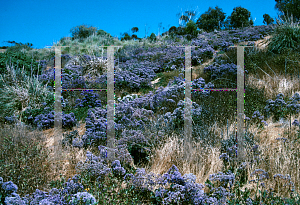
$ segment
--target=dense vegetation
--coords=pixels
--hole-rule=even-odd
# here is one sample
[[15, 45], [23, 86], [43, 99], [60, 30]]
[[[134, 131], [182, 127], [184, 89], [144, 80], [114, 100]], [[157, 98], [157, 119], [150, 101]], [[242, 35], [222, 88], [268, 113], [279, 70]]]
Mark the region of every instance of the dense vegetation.
[[[214, 204], [299, 204], [299, 133], [300, 84], [296, 82], [290, 90], [277, 90], [279, 77], [286, 76], [285, 81], [291, 76], [299, 80], [295, 71], [299, 71], [299, 25], [287, 20], [274, 25], [266, 15], [266, 26], [251, 26], [250, 11], [237, 6], [226, 23], [224, 14], [219, 7], [207, 11], [195, 22], [191, 11], [180, 17], [185, 22], [184, 26], [173, 27], [159, 37], [152, 33], [147, 39], [125, 33], [121, 40], [113, 39], [110, 34], [91, 26], [81, 25], [71, 29], [72, 38], [62, 38], [56, 45], [71, 46], [62, 50], [62, 89], [86, 89], [82, 91], [62, 91], [62, 117], [63, 137], [59, 142], [61, 158], [51, 161], [55, 152], [50, 149], [54, 124], [54, 52], [50, 49], [34, 49], [19, 43], [0, 55], [0, 110], [1, 131], [0, 144], [0, 204]], [[245, 149], [248, 153], [243, 162], [237, 160], [236, 134], [234, 125], [236, 121], [236, 93], [232, 91], [210, 91], [209, 88], [237, 88], [237, 50], [230, 45], [253, 45], [245, 50]], [[107, 89], [107, 58], [106, 49], [96, 47], [102, 45], [123, 45], [115, 53], [115, 159], [107, 160], [107, 97], [105, 91], [92, 91], [88, 89]], [[201, 73], [192, 78], [192, 89], [206, 89], [192, 92], [192, 114], [193, 126], [190, 162], [183, 159], [182, 141], [184, 141], [185, 59], [184, 49], [179, 45], [192, 45], [191, 60], [194, 72], [203, 67]], [[288, 128], [281, 137], [273, 138], [268, 125], [285, 122]], [[268, 46], [259, 50], [255, 42], [271, 35]], [[254, 79], [265, 82], [265, 87], [254, 83]], [[58, 170], [67, 166], [71, 169], [64, 172]], [[138, 32], [138, 27], [132, 27], [132, 33]], [[80, 153], [85, 154], [80, 160], [76, 158]]]

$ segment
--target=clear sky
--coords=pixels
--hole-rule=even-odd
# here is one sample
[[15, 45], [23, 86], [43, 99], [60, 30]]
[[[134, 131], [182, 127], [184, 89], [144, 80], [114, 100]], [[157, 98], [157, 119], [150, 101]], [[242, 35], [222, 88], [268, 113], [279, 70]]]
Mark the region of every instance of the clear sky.
[[70, 29], [78, 25], [85, 24], [89, 26], [93, 26], [106, 31], [115, 37], [120, 37], [120, 33], [129, 32], [131, 28], [136, 26], [140, 31], [136, 33], [138, 37], [145, 37], [145, 27], [149, 36], [153, 32], [158, 35], [159, 22], [162, 26], [166, 30], [170, 27], [179, 25], [177, 14], [189, 9], [196, 10], [198, 13], [196, 19], [210, 7], [220, 6], [228, 17], [232, 12], [234, 7], [241, 6], [247, 9], [251, 12], [251, 16], [255, 21], [254, 25], [263, 25], [263, 14], [267, 13], [275, 19], [278, 13], [275, 9], [275, 0], [248, 0], [244, 1], [238, 0], [183, 0], [128, 0], [124, 1], [118, 0], [110, 0], [106, 1], [102, 0], [12, 0], [0, 0], [0, 46], [10, 46], [3, 41], [14, 41], [24, 43], [32, 43], [34, 48], [43, 48], [50, 45], [66, 36], [71, 36]]

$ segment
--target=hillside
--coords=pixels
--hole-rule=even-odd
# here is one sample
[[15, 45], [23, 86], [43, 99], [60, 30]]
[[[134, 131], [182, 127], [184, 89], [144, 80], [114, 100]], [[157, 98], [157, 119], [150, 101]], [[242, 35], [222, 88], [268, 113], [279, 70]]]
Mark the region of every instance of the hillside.
[[[1, 152], [0, 160], [5, 166], [0, 167], [1, 200], [11, 197], [27, 203], [56, 203], [67, 204], [82, 195], [87, 204], [105, 203], [110, 204], [213, 204], [262, 203], [298, 203], [299, 183], [299, 114], [300, 110], [299, 51], [289, 48], [277, 54], [270, 46], [278, 34], [275, 25], [208, 32], [203, 32], [191, 39], [186, 35], [170, 35], [164, 34], [161, 38], [120, 41], [107, 35], [101, 36], [93, 35], [81, 40], [63, 38], [55, 45], [71, 47], [62, 49], [62, 89], [83, 89], [79, 91], [62, 91], [62, 139], [56, 141], [54, 122], [54, 53], [49, 49], [29, 49], [20, 54], [24, 59], [24, 68], [11, 64], [1, 70], [0, 117], [2, 129], [0, 145]], [[244, 149], [247, 154], [241, 163], [236, 159], [236, 93], [228, 91], [204, 91], [192, 92], [192, 120], [193, 130], [188, 150], [184, 149], [187, 144], [184, 132], [185, 110], [184, 106], [185, 94], [184, 64], [185, 60], [184, 49], [179, 45], [192, 45], [191, 61], [192, 65], [192, 88], [236, 88], [237, 70], [236, 49], [231, 45], [243, 45], [254, 46], [245, 50], [245, 134]], [[102, 44], [124, 46], [115, 50], [115, 111], [114, 115], [115, 131], [115, 160], [107, 159], [107, 98], [106, 91], [92, 91], [88, 89], [107, 89], [107, 49], [98, 46]], [[32, 56], [38, 63], [27, 70], [26, 56]], [[1, 58], [6, 59], [9, 54], [7, 51]], [[183, 157], [187, 152], [190, 156], [189, 160]]]

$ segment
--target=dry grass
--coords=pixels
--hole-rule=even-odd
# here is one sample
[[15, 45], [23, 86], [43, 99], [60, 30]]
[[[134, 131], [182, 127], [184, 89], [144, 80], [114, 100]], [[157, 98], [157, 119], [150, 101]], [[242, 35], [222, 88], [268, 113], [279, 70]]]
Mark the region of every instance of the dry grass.
[[[274, 174], [291, 175], [291, 180], [295, 186], [295, 191], [299, 192], [299, 185], [300, 177], [299, 172], [300, 162], [299, 143], [292, 143], [288, 141], [284, 143], [282, 140], [276, 140], [276, 138], [284, 137], [290, 139], [295, 139], [297, 129], [293, 126], [289, 137], [288, 134], [288, 125], [280, 122], [273, 123], [271, 118], [268, 122], [268, 126], [262, 129], [258, 129], [256, 125], [250, 126], [247, 133], [256, 133], [255, 140], [258, 141], [259, 149], [260, 153], [259, 158], [259, 162], [254, 163], [250, 166], [247, 166], [248, 178], [248, 182], [256, 178], [249, 176], [255, 169], [262, 169], [268, 172], [270, 179], [264, 181], [267, 190], [272, 189], [281, 196], [288, 197], [292, 186], [283, 186], [289, 182], [282, 180], [273, 178]], [[222, 161], [219, 157], [221, 153], [219, 148], [215, 147], [204, 147], [199, 143], [193, 143], [189, 152], [191, 159], [188, 161], [184, 159], [184, 151], [183, 140], [181, 140], [176, 136], [174, 135], [154, 151], [155, 154], [146, 168], [147, 172], [152, 172], [156, 174], [161, 174], [166, 173], [173, 164], [177, 167], [182, 175], [189, 173], [193, 173], [197, 178], [196, 182], [204, 184], [209, 177], [209, 175], [223, 170], [224, 166]], [[242, 190], [248, 189], [252, 189], [252, 194], [254, 194], [257, 186], [256, 182], [242, 186]], [[246, 148], [247, 157], [245, 161], [249, 162], [254, 160], [254, 156], [250, 150], [252, 148], [248, 147]], [[291, 120], [295, 120], [294, 116]], [[224, 130], [227, 128], [219, 128]]]
[[255, 78], [254, 75], [249, 75], [246, 81], [246, 84], [252, 87], [260, 88], [258, 89], [264, 88], [266, 92], [265, 93], [267, 98], [270, 99], [274, 99], [278, 93], [283, 93], [285, 97], [286, 96], [291, 96], [295, 93], [300, 91], [300, 82], [299, 80], [295, 75], [293, 79], [287, 79], [282, 75], [277, 74], [276, 76], [269, 76], [265, 75], [260, 79]]
[[168, 139], [166, 143], [162, 145], [154, 151], [155, 155], [150, 163], [146, 169], [147, 171], [152, 172], [156, 174], [161, 174], [165, 173], [170, 169], [173, 164], [177, 167], [182, 175], [192, 173], [197, 176], [197, 183], [204, 183], [209, 177], [209, 175], [221, 170], [222, 166], [222, 162], [219, 158], [220, 152], [218, 148], [210, 147], [204, 147], [199, 143], [193, 143], [189, 151], [190, 157], [190, 162], [183, 158], [184, 154], [184, 149], [183, 140], [179, 140], [178, 136], [173, 135], [172, 137]]
[[[262, 169], [268, 172], [270, 179], [265, 181], [266, 187], [267, 189], [271, 188], [277, 193], [281, 196], [289, 197], [289, 191], [293, 186], [288, 186], [284, 187], [283, 184], [288, 183], [283, 180], [276, 180], [272, 177], [276, 174], [280, 174], [284, 175], [288, 174], [291, 176], [291, 180], [295, 186], [295, 191], [299, 192], [299, 168], [300, 164], [299, 157], [299, 143], [295, 143], [291, 141], [296, 138], [296, 130], [300, 128], [292, 127], [291, 131], [288, 135], [288, 125], [280, 122], [272, 123], [271, 118], [268, 122], [268, 126], [261, 130], [260, 129], [254, 138], [258, 141], [260, 155], [259, 156], [259, 160], [256, 164], [255, 162], [252, 167], [248, 166], [248, 181], [255, 179], [249, 175], [256, 169]], [[247, 184], [242, 188], [256, 188], [256, 184]], [[249, 162], [253, 157], [250, 150], [248, 150], [247, 161]], [[249, 132], [255, 133], [257, 129], [254, 125], [249, 128]], [[276, 140], [276, 138], [286, 138], [288, 139], [285, 143], [284, 140]], [[293, 116], [292, 120], [296, 119]]]
[[[52, 171], [48, 174], [52, 175], [53, 180], [58, 180], [60, 176], [61, 175], [65, 176], [66, 179], [71, 178], [73, 177], [76, 172], [76, 168], [75, 170], [76, 164], [80, 161], [84, 161], [86, 156], [84, 150], [82, 149], [77, 148], [73, 147], [66, 147], [62, 149], [55, 150], [55, 130], [56, 129], [52, 128], [51, 129], [45, 130], [44, 129], [43, 134], [46, 138], [46, 147], [50, 150], [49, 157], [51, 160], [52, 167]], [[78, 128], [74, 127], [71, 131], [78, 130], [79, 134], [79, 135], [83, 135], [85, 132], [85, 123], [80, 125]]]

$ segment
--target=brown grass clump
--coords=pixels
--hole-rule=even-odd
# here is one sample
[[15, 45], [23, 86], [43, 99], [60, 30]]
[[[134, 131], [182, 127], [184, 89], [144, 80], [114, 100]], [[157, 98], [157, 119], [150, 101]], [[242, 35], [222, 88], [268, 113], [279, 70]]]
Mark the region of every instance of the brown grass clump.
[[[55, 153], [55, 141], [56, 139], [54, 134], [55, 132], [55, 128], [50, 129], [42, 131], [46, 138], [46, 146], [49, 150], [49, 158], [51, 159], [52, 169], [51, 173], [53, 180], [58, 180], [61, 175], [66, 177], [66, 179], [71, 178], [76, 174], [76, 170], [75, 168], [78, 162], [80, 161], [84, 161], [85, 159], [85, 151], [82, 149], [76, 148], [71, 146], [67, 146], [63, 148], [61, 148], [61, 144], [58, 150], [56, 149], [59, 153]], [[71, 131], [78, 130], [79, 135], [83, 135], [85, 132], [85, 123], [81, 124], [78, 128], [74, 127]]]
[[183, 140], [179, 139], [178, 136], [173, 136], [167, 139], [166, 143], [162, 145], [154, 151], [155, 154], [152, 159], [146, 170], [153, 173], [158, 174], [164, 174], [170, 169], [173, 164], [177, 167], [182, 175], [192, 173], [197, 176], [197, 183], [204, 183], [209, 177], [209, 175], [214, 173], [218, 171], [222, 168], [222, 162], [219, 158], [220, 152], [218, 148], [212, 147], [204, 147], [199, 143], [193, 143], [189, 151], [190, 155], [190, 161], [188, 161], [183, 158], [184, 154], [184, 149]]
[[260, 88], [264, 88], [266, 92], [265, 93], [267, 98], [271, 99], [275, 98], [277, 94], [282, 93], [286, 96], [291, 96], [295, 93], [300, 91], [300, 82], [299, 80], [296, 76], [292, 79], [287, 79], [282, 75], [277, 74], [276, 76], [269, 76], [265, 75], [260, 79], [255, 78], [254, 75], [249, 75], [246, 81], [246, 84], [252, 87]]
[[32, 130], [22, 125], [18, 124], [19, 125], [2, 125], [0, 135], [0, 159], [1, 163], [0, 170], [0, 176], [3, 177], [4, 181], [8, 181], [10, 180], [18, 186], [18, 193], [22, 196], [33, 192], [37, 189], [43, 190], [51, 178], [52, 177], [48, 175], [51, 171], [51, 166], [48, 155], [49, 153], [45, 145], [45, 139], [41, 132]]

